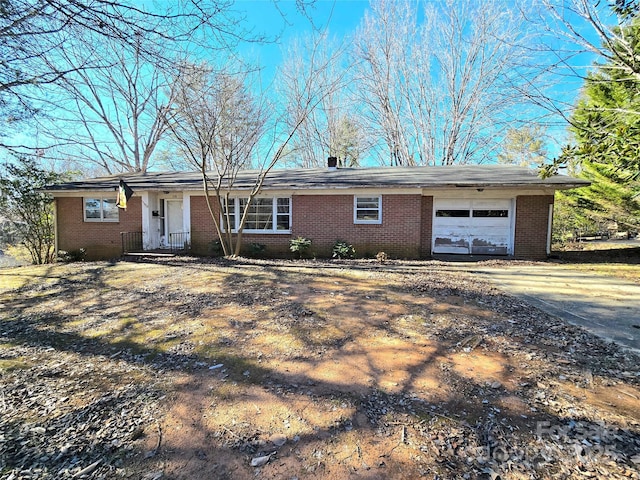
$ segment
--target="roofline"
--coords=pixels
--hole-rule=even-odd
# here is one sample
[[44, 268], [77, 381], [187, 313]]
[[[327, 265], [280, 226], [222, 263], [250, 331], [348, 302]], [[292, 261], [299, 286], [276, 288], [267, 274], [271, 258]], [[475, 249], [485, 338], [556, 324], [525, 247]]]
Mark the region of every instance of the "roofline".
[[[321, 168], [307, 169], [277, 169], [268, 174], [261, 191], [278, 190], [299, 191], [365, 189], [377, 189], [388, 191], [411, 188], [416, 189], [439, 189], [462, 188], [490, 189], [535, 188], [558, 190], [576, 188], [589, 185], [588, 181], [563, 175], [558, 175], [545, 179], [540, 178], [533, 170], [515, 166], [493, 165], [462, 165], [450, 167], [437, 166], [407, 167], [380, 167], [346, 168], [331, 170]], [[121, 174], [89, 179], [48, 186], [42, 190], [53, 195], [85, 191], [98, 191], [102, 192], [115, 191], [120, 180], [125, 180], [132, 189], [143, 191], [171, 192], [203, 190], [202, 177], [199, 172], [154, 172]], [[261, 171], [255, 170], [246, 170], [238, 173], [234, 185], [223, 190], [240, 191], [253, 189]]]

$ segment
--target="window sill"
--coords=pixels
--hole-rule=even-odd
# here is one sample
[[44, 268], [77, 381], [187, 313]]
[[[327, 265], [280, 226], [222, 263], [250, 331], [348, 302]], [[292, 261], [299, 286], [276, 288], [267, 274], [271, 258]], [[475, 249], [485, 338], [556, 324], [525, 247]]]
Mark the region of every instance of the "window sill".
[[[290, 230], [279, 230], [275, 231], [271, 230], [243, 230], [242, 233], [243, 235], [247, 234], [254, 235], [291, 235], [292, 231]], [[230, 233], [234, 234], [239, 233], [235, 230]], [[224, 230], [223, 233], [227, 233]]]

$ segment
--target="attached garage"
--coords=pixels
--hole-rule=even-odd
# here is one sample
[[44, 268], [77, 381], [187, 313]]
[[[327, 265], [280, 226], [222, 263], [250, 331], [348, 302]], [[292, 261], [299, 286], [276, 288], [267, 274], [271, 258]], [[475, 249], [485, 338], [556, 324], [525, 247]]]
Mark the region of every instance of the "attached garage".
[[511, 199], [436, 199], [434, 200], [433, 219], [433, 238], [432, 253], [440, 254], [512, 255], [513, 251], [514, 225], [514, 209], [515, 201]]

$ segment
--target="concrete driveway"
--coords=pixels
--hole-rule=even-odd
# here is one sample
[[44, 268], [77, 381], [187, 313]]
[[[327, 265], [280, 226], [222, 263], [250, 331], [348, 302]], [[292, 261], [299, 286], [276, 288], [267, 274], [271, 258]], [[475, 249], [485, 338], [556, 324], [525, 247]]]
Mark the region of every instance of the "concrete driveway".
[[516, 265], [512, 266], [498, 267], [469, 266], [469, 271], [480, 274], [494, 283], [508, 293], [518, 297], [553, 315], [560, 317], [573, 324], [581, 326], [596, 335], [619, 344], [640, 354], [640, 285], [613, 278], [578, 271], [566, 265], [543, 264], [535, 265]]

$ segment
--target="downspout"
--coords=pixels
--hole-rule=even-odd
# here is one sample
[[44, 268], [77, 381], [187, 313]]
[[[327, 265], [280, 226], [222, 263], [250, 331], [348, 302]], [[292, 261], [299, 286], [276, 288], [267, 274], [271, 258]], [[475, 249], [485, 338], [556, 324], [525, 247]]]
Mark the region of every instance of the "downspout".
[[546, 253], [548, 257], [551, 253], [551, 247], [552, 233], [553, 219], [554, 203], [550, 203], [549, 205], [548, 222], [547, 242], [546, 249]]
[[55, 258], [59, 257], [58, 256], [59, 249], [58, 226], [57, 204], [57, 200], [55, 197], [53, 200], [53, 213], [54, 235], [54, 242]]

